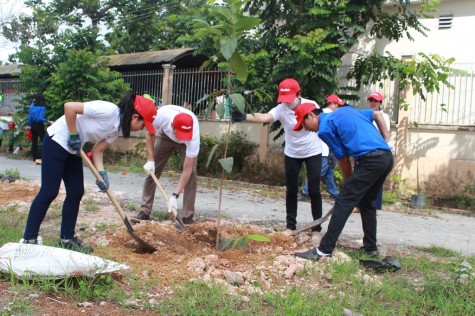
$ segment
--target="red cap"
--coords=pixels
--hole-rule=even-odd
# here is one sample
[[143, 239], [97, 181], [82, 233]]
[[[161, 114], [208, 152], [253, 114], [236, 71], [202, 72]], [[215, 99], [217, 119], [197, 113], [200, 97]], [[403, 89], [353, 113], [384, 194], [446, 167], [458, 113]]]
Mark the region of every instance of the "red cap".
[[302, 103], [295, 109], [295, 113], [297, 121], [297, 123], [294, 127], [293, 129], [294, 131], [298, 131], [302, 130], [303, 126], [302, 125], [304, 118], [309, 112], [311, 112], [317, 108], [314, 103]]
[[154, 103], [150, 100], [139, 95], [136, 95], [134, 102], [134, 107], [137, 112], [143, 117], [144, 121], [145, 127], [149, 133], [154, 134], [155, 134], [155, 129], [153, 125], [153, 122], [157, 114], [157, 109]]
[[175, 128], [175, 134], [176, 136], [179, 140], [188, 141], [192, 139], [193, 131], [193, 119], [191, 115], [184, 113], [178, 113], [173, 120], [173, 124]]
[[300, 87], [299, 83], [295, 80], [290, 78], [285, 78], [279, 85], [279, 90], [278, 88], [279, 93], [277, 102], [281, 102], [290, 103], [294, 101], [298, 92], [300, 92]]
[[344, 103], [336, 94], [332, 94], [330, 95], [326, 98], [326, 102], [331, 103], [337, 103], [339, 105], [344, 105]]
[[367, 99], [368, 101], [372, 99], [373, 99], [377, 101], [382, 102], [384, 99], [381, 93], [377, 92], [374, 92], [370, 94]]

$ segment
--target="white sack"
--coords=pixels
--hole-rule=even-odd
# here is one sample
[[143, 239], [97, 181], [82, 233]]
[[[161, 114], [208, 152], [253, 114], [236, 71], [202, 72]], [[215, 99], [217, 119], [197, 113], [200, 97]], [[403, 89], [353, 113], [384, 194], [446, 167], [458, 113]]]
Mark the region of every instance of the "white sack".
[[69, 276], [87, 276], [91, 277], [98, 274], [109, 273], [122, 270], [131, 269], [127, 265], [108, 260], [102, 258], [65, 249], [41, 245], [13, 243], [6, 243], [0, 250], [0, 271], [6, 273], [12, 273], [18, 277], [24, 278], [47, 277], [60, 279]]

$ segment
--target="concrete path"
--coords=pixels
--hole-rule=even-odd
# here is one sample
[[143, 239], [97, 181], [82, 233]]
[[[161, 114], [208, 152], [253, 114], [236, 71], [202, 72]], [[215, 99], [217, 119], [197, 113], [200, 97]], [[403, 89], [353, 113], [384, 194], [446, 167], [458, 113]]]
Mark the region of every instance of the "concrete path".
[[[404, 246], [428, 246], [435, 245], [451, 249], [469, 256], [475, 255], [475, 217], [471, 217], [437, 212], [435, 216], [423, 216], [390, 211], [381, 211], [378, 217], [378, 243]], [[235, 191], [223, 190], [222, 204], [221, 208], [226, 217], [243, 219], [254, 221], [285, 223], [285, 201], [262, 197], [254, 194], [249, 190], [243, 191]], [[140, 205], [144, 175], [131, 174], [109, 173], [111, 190], [117, 194], [124, 193], [131, 204]], [[0, 154], [0, 173], [4, 173], [6, 169], [18, 169], [21, 177], [37, 181], [41, 181], [41, 167], [28, 160], [22, 160], [8, 159], [4, 154]], [[196, 204], [196, 214], [204, 216], [216, 216], [218, 201], [218, 190], [200, 187], [198, 192]], [[343, 236], [356, 240], [361, 240], [362, 236], [361, 220], [359, 214], [351, 214], [343, 232]], [[298, 223], [311, 222], [310, 204], [306, 202], [299, 202], [299, 208]], [[159, 180], [167, 192], [171, 194], [176, 185], [178, 177], [163, 177]], [[84, 170], [86, 186], [95, 186], [95, 180], [86, 166]], [[328, 212], [332, 205], [332, 200], [324, 200], [323, 205], [324, 213]], [[154, 209], [163, 209], [163, 205], [155, 205]], [[327, 227], [328, 222], [323, 225], [323, 232]], [[160, 198], [156, 203], [164, 203]], [[179, 208], [181, 203], [179, 198]]]

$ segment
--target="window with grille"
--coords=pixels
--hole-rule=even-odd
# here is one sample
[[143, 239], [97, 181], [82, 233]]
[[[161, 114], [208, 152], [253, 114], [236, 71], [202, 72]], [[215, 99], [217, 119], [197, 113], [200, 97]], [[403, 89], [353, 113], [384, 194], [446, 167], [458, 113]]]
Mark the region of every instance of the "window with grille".
[[439, 18], [439, 29], [449, 29], [452, 27], [452, 23], [453, 17], [452, 15], [441, 15]]

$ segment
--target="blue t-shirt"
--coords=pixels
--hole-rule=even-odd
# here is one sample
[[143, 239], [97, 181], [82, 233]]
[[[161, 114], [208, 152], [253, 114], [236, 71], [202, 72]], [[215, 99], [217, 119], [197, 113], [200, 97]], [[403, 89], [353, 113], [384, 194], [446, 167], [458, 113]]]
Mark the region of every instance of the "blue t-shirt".
[[47, 107], [38, 105], [32, 104], [31, 103], [29, 110], [27, 123], [30, 127], [32, 123], [42, 123], [40, 122], [46, 123], [49, 121], [44, 117], [46, 113], [46, 108]]
[[339, 160], [346, 156], [358, 157], [363, 156], [372, 151], [380, 150], [391, 151], [390, 147], [383, 138], [378, 130], [373, 124], [373, 118], [374, 110], [359, 110], [349, 106], [345, 106], [337, 109], [331, 113], [323, 113], [319, 115], [319, 128], [318, 135], [330, 148], [333, 152], [336, 158]]

